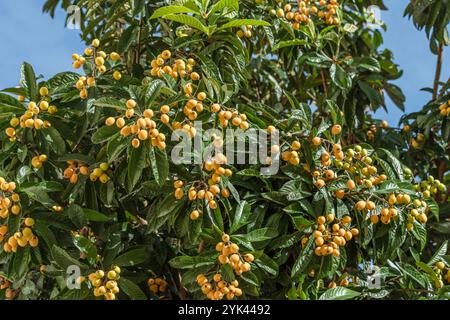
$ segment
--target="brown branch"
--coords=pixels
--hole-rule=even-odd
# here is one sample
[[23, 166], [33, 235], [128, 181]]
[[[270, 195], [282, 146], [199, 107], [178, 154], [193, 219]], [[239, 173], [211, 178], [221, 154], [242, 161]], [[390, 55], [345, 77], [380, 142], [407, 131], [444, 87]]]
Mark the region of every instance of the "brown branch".
[[433, 94], [433, 100], [435, 100], [437, 98], [439, 89], [439, 85], [441, 74], [442, 69], [443, 57], [444, 43], [442, 42], [439, 44], [438, 53], [436, 68], [434, 83]]
[[322, 68], [320, 72], [321, 74], [322, 82], [324, 90], [325, 96], [328, 97], [328, 90], [326, 81], [324, 71]]

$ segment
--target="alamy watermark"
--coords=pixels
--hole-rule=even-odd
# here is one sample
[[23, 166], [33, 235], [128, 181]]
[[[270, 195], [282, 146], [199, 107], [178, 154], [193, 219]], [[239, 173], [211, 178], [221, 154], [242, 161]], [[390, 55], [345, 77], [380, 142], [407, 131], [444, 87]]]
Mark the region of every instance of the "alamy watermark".
[[377, 266], [373, 265], [369, 265], [365, 270], [365, 272], [367, 276], [367, 285], [368, 289], [372, 289], [374, 290], [381, 289], [381, 281], [380, 268]]
[[78, 291], [81, 287], [81, 280], [80, 282], [81, 276], [81, 271], [79, 266], [75, 265], [71, 265], [67, 268], [66, 272], [67, 276], [66, 281], [66, 285], [69, 290], [77, 289]]
[[80, 30], [81, 28], [81, 10], [79, 6], [74, 5], [70, 5], [67, 9], [67, 17], [66, 26], [68, 29], [75, 30]]
[[382, 28], [383, 22], [381, 18], [381, 10], [379, 6], [375, 5], [371, 5], [366, 9], [367, 21], [367, 26], [368, 28], [373, 30], [377, 30]]

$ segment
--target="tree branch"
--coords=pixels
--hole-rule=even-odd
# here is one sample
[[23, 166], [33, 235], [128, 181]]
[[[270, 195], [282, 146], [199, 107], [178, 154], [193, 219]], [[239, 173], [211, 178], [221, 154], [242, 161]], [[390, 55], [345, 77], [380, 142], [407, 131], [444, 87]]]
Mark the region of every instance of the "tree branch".
[[434, 83], [433, 92], [433, 100], [435, 100], [437, 98], [439, 89], [439, 84], [441, 75], [443, 58], [444, 43], [442, 42], [439, 44], [438, 53], [436, 68]]

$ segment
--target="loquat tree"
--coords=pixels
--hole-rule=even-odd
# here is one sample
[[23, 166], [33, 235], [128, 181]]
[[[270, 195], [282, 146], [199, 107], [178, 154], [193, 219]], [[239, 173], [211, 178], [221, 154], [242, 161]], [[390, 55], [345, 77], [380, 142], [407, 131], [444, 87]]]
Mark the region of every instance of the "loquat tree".
[[[30, 64], [22, 63], [20, 86], [3, 90], [0, 94], [0, 186], [1, 296], [10, 299], [298, 299], [448, 299], [450, 290], [449, 221], [447, 186], [449, 85], [435, 81], [432, 101], [421, 112], [403, 116], [401, 130], [373, 117], [373, 112], [386, 106], [386, 95], [403, 111], [405, 98], [400, 88], [391, 82], [402, 75], [389, 49], [382, 49], [383, 33], [369, 26], [372, 18], [366, 9], [372, 4], [386, 10], [382, 0], [302, 0], [298, 1], [266, 0], [91, 1], [61, 1], [64, 9], [76, 4], [80, 9], [80, 30], [86, 49], [67, 58], [70, 70], [46, 79], [38, 77]], [[412, 1], [406, 10], [419, 28], [426, 28], [441, 71], [450, 7], [442, 1]], [[217, 150], [235, 142], [226, 129], [240, 133], [241, 145], [252, 146], [252, 132], [264, 133], [270, 141], [258, 141], [259, 149], [268, 149], [261, 162], [250, 162], [255, 153], [250, 147], [225, 153]], [[197, 146], [189, 157], [201, 159], [200, 163], [178, 161], [174, 157], [181, 143]], [[60, 0], [47, 0], [43, 10], [53, 15]], [[201, 156], [212, 148], [217, 151], [208, 158]], [[269, 175], [267, 167], [280, 167]], [[241, 156], [248, 161], [234, 161]]]

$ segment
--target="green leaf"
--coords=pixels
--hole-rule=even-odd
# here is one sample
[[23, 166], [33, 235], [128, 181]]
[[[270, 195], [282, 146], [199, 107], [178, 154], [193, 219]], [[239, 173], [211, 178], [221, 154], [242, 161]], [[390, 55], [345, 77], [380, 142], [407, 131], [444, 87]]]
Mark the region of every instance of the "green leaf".
[[431, 259], [429, 260], [427, 264], [430, 266], [431, 266], [440, 261], [441, 261], [443, 256], [447, 253], [448, 247], [448, 240], [445, 240], [441, 245], [435, 252]]
[[117, 48], [118, 48], [118, 53], [124, 53], [130, 47], [131, 43], [135, 40], [137, 36], [137, 32], [139, 28], [139, 26], [135, 25], [130, 25], [122, 34], [119, 41]]
[[157, 97], [161, 89], [164, 85], [164, 82], [158, 79], [154, 80], [148, 85], [146, 92], [146, 105], [149, 106]]
[[401, 89], [397, 86], [393, 84], [387, 83], [386, 83], [384, 87], [385, 90], [388, 95], [394, 103], [401, 111], [405, 111], [405, 108], [404, 103], [406, 100], [406, 98]]
[[61, 155], [65, 153], [66, 149], [66, 145], [64, 140], [61, 135], [54, 127], [49, 127], [51, 128], [44, 129], [44, 134], [46, 138], [46, 139], [49, 143], [51, 148], [55, 151], [56, 154]]
[[271, 26], [271, 24], [265, 21], [252, 19], [236, 19], [224, 24], [217, 29], [217, 31], [223, 30], [229, 28], [236, 27], [240, 27], [245, 25], [260, 26]]
[[116, 110], [127, 110], [127, 106], [126, 105], [123, 101], [109, 97], [104, 97], [96, 100], [93, 103], [95, 106], [107, 108], [112, 108]]
[[143, 291], [136, 284], [129, 280], [125, 278], [121, 277], [118, 281], [119, 288], [132, 300], [147, 300], [147, 297]]
[[54, 244], [51, 250], [52, 257], [55, 262], [59, 266], [64, 270], [65, 270], [70, 266], [75, 265], [83, 269], [87, 269], [87, 266], [71, 256], [62, 248], [55, 245]]
[[38, 101], [39, 96], [38, 89], [36, 82], [36, 78], [35, 73], [32, 66], [28, 63], [27, 62], [23, 62], [21, 68], [21, 76], [20, 83], [26, 90], [27, 95], [30, 100], [34, 101]]
[[73, 240], [74, 241], [74, 245], [80, 250], [80, 252], [84, 253], [90, 264], [92, 265], [96, 264], [97, 258], [97, 250], [95, 246], [91, 241], [84, 237], [79, 235], [80, 236], [75, 236]]
[[352, 299], [361, 295], [361, 293], [347, 288], [339, 286], [331, 289], [326, 290], [319, 298], [319, 300], [347, 300]]
[[381, 72], [381, 68], [379, 62], [375, 59], [371, 57], [362, 57], [364, 58], [359, 58], [354, 60], [354, 64], [358, 67], [363, 68], [370, 71], [375, 72]]
[[52, 248], [54, 244], [58, 243], [57, 242], [56, 238], [53, 232], [49, 229], [47, 225], [42, 222], [38, 220], [36, 220], [33, 229], [40, 238], [42, 238], [48, 247], [48, 248]]
[[260, 228], [262, 229], [257, 229], [252, 231], [247, 234], [242, 236], [246, 241], [251, 242], [257, 242], [271, 239], [277, 236], [279, 231], [273, 228]]
[[258, 266], [261, 269], [273, 276], [277, 276], [278, 274], [278, 266], [276, 262], [271, 258], [267, 255], [263, 253], [255, 262]]
[[47, 207], [51, 207], [56, 204], [48, 195], [43, 187], [37, 186], [31, 186], [26, 188], [22, 187], [21, 191], [26, 193], [30, 198], [42, 204]]
[[278, 50], [282, 48], [294, 46], [304, 45], [308, 44], [308, 41], [304, 39], [295, 39], [291, 40], [283, 41], [278, 42], [274, 47], [273, 45], [272, 51], [274, 51]]
[[120, 255], [114, 259], [112, 263], [113, 265], [117, 265], [123, 267], [130, 266], [134, 266], [143, 263], [148, 260], [150, 256], [146, 249], [146, 247], [142, 247], [134, 249], [133, 249], [126, 252]]
[[383, 102], [381, 94], [367, 83], [363, 81], [358, 81], [358, 85], [368, 98], [373, 107], [377, 107], [384, 104], [383, 103]]
[[343, 68], [339, 65], [335, 63], [331, 65], [330, 71], [330, 75], [332, 80], [334, 84], [340, 88], [340, 89], [345, 90], [349, 89], [351, 86], [351, 79], [347, 74]]
[[111, 138], [114, 135], [118, 133], [120, 129], [116, 126], [102, 126], [93, 134], [91, 139], [94, 144], [99, 144], [104, 142]]
[[172, 268], [181, 269], [187, 269], [196, 268], [204, 266], [212, 266], [215, 264], [215, 260], [211, 257], [193, 256], [195, 257], [187, 256], [180, 256], [174, 258], [169, 261], [169, 263]]
[[209, 34], [209, 30], [201, 21], [194, 17], [182, 14], [175, 15], [175, 14], [164, 15], [164, 19], [168, 19], [191, 27], [201, 31], [206, 34]]
[[110, 163], [116, 160], [127, 147], [129, 144], [129, 139], [127, 139], [122, 136], [118, 133], [116, 133], [113, 137], [109, 139], [107, 145], [107, 149], [108, 159]]
[[174, 216], [182, 209], [185, 203], [185, 200], [179, 200], [175, 198], [173, 192], [171, 192], [160, 202], [159, 202], [154, 210], [150, 211], [147, 218], [148, 222], [148, 232], [155, 232], [169, 219], [171, 215]]
[[420, 223], [416, 221], [414, 221], [414, 228], [412, 229], [412, 233], [417, 240], [419, 240], [421, 250], [423, 250], [427, 242], [427, 231], [425, 227]]
[[308, 242], [301, 252], [294, 264], [291, 271], [291, 278], [295, 278], [306, 269], [312, 259], [314, 255], [313, 246], [314, 240], [311, 236]]
[[24, 106], [15, 98], [7, 94], [0, 93], [0, 110], [2, 113], [6, 113], [11, 112], [15, 114], [20, 114], [24, 112], [25, 110]]
[[128, 162], [128, 187], [129, 191], [132, 191], [142, 175], [143, 169], [145, 168], [147, 155], [148, 143], [142, 143], [139, 148], [131, 148], [131, 150]]
[[231, 281], [235, 280], [235, 276], [233, 268], [228, 264], [225, 264], [220, 267], [220, 272], [222, 275], [223, 280], [227, 282], [231, 282]]
[[87, 155], [82, 154], [78, 154], [68, 153], [69, 154], [65, 154], [60, 157], [59, 157], [58, 161], [62, 161], [65, 162], [69, 160], [73, 160], [78, 162], [82, 162], [89, 165], [90, 164], [91, 164], [96, 161], [91, 157]]
[[242, 227], [250, 222], [249, 218], [251, 211], [251, 206], [245, 201], [241, 201], [238, 205], [236, 209], [236, 211], [234, 215], [232, 224], [230, 228], [230, 233], [233, 233], [238, 230]]
[[159, 185], [163, 185], [167, 179], [169, 174], [169, 164], [166, 152], [157, 148], [151, 146], [149, 152], [151, 167], [153, 174], [156, 181]]
[[394, 170], [397, 176], [401, 181], [402, 179], [403, 181], [404, 177], [402, 166], [399, 160], [388, 150], [383, 148], [379, 148], [377, 151], [377, 155], [380, 151], [383, 153], [387, 156], [387, 160], [388, 162]]
[[230, 11], [238, 11], [239, 7], [239, 0], [220, 0], [212, 6], [208, 14], [209, 15], [213, 14], [218, 11], [220, 11], [226, 8], [230, 9]]
[[82, 207], [76, 204], [71, 204], [67, 209], [67, 214], [70, 219], [74, 224], [76, 226], [79, 228], [86, 224], [87, 221], [85, 217], [84, 212]]
[[104, 214], [94, 210], [86, 208], [83, 208], [83, 212], [85, 217], [88, 221], [99, 222], [106, 222], [111, 220], [111, 217], [109, 217]]
[[183, 6], [171, 5], [173, 6], [167, 6], [159, 8], [156, 10], [154, 12], [150, 18], [150, 19], [154, 19], [158, 18], [163, 17], [170, 14], [185, 13], [197, 13], [197, 12], [187, 7]]

